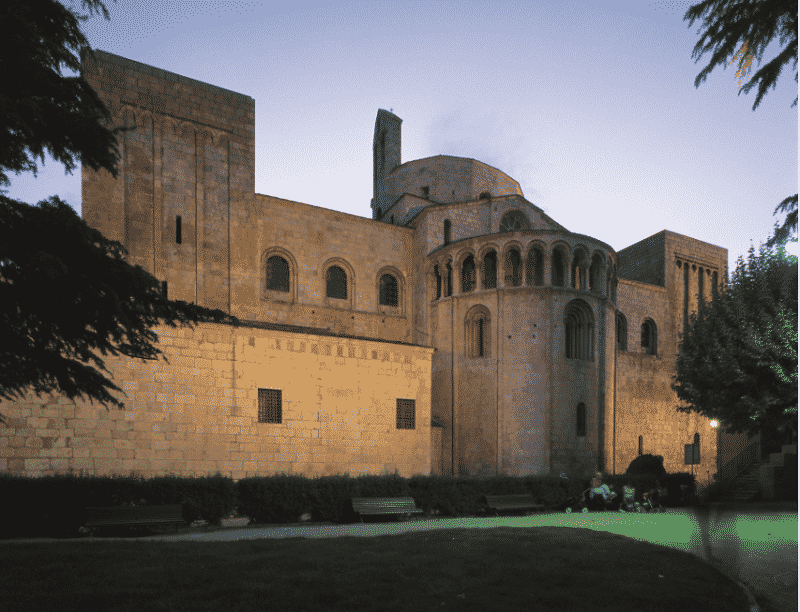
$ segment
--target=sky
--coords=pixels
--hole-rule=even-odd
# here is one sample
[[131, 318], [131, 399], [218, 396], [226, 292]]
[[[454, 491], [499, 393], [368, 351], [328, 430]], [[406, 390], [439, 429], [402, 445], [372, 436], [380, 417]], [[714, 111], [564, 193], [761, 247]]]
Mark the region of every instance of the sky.
[[[794, 64], [786, 65], [776, 84], [753, 112], [757, 88], [740, 96], [735, 64], [726, 69], [719, 65], [697, 89], [693, 80], [712, 58], [708, 52], [696, 63], [692, 55], [703, 22], [682, 20], [692, 2], [636, 0], [597, 0], [593, 2], [398, 1], [350, 2], [219, 2], [163, 0], [107, 0], [110, 21], [96, 14], [81, 25], [90, 46], [255, 98], [255, 192], [370, 218], [372, 190], [372, 139], [377, 109], [391, 110], [402, 119], [402, 162], [440, 154], [474, 158], [498, 168], [518, 181], [526, 198], [571, 231], [595, 237], [618, 251], [664, 229], [727, 248], [731, 273], [738, 257], [770, 237], [776, 219], [772, 212], [783, 199], [798, 192], [798, 108], [791, 106], [797, 94]], [[56, 194], [81, 213], [80, 169], [68, 176], [62, 165], [48, 157], [37, 173], [12, 174], [7, 196], [31, 203]], [[777, 39], [764, 51], [761, 66], [776, 56], [781, 47]], [[64, 3], [80, 10], [79, 2]]]

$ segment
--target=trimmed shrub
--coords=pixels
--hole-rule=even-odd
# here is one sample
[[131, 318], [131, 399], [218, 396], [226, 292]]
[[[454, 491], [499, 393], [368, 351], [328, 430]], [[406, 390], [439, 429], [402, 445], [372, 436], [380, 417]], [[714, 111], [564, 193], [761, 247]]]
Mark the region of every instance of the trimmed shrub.
[[663, 483], [667, 473], [663, 464], [664, 459], [661, 455], [644, 454], [635, 458], [627, 468], [626, 475], [631, 476], [655, 476], [659, 482]]

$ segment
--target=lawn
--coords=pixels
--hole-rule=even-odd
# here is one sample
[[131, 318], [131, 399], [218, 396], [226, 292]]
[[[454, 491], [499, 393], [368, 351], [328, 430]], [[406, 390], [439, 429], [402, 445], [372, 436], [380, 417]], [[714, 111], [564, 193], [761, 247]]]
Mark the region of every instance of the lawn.
[[34, 610], [227, 612], [259, 610], [403, 611], [462, 610], [510, 612], [600, 610], [631, 611], [746, 612], [748, 600], [731, 580], [692, 554], [601, 531], [568, 527], [540, 527], [528, 529], [500, 527], [483, 529], [445, 529], [384, 536], [319, 539], [293, 538], [208, 543], [110, 540], [0, 543], [3, 570], [0, 574], [0, 608], [5, 612]]

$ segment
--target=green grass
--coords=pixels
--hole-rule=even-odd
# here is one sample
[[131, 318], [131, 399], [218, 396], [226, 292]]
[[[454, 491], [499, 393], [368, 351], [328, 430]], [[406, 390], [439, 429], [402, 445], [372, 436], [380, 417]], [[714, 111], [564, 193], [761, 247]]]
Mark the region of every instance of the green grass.
[[414, 611], [418, 610], [531, 611], [613, 610], [618, 611], [746, 612], [747, 600], [735, 583], [694, 555], [611, 533], [571, 527], [540, 527], [528, 529], [500, 527], [481, 529], [441, 529], [386, 536], [319, 539], [294, 538], [222, 542], [105, 541], [101, 540], [0, 544], [3, 570], [0, 574], [0, 606], [4, 612], [23, 610], [137, 611], [230, 612], [250, 610]]

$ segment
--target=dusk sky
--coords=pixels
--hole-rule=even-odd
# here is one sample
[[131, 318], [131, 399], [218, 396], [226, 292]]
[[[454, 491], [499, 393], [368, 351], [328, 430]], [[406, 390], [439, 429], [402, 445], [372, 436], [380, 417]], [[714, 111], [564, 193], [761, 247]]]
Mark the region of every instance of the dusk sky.
[[[757, 89], [738, 95], [737, 66], [717, 67], [697, 89], [693, 79], [711, 61], [709, 52], [696, 63], [691, 57], [703, 20], [689, 26], [682, 16], [693, 2], [616, 1], [576, 2], [274, 2], [123, 0], [106, 2], [111, 21], [95, 15], [82, 25], [92, 47], [253, 97], [256, 105], [256, 192], [370, 218], [372, 190], [372, 138], [377, 109], [390, 109], [402, 119], [402, 162], [439, 154], [474, 158], [498, 168], [519, 181], [526, 198], [571, 231], [599, 238], [617, 251], [664, 229], [728, 248], [730, 273], [739, 255], [768, 238], [777, 218], [772, 214], [779, 201], [798, 192], [798, 109], [790, 107], [797, 94], [794, 64], [785, 65], [777, 84], [752, 111]], [[7, 196], [32, 203], [56, 194], [81, 212], [81, 170], [66, 176], [62, 165], [49, 158], [35, 179], [31, 173], [12, 176]], [[761, 65], [772, 59], [781, 47], [776, 39], [764, 54]]]

